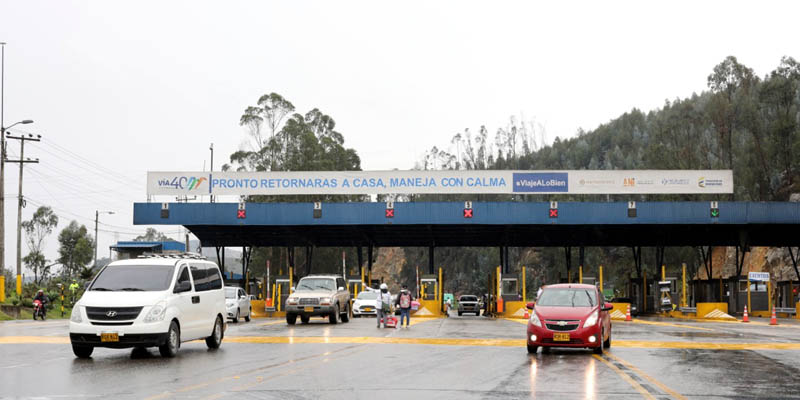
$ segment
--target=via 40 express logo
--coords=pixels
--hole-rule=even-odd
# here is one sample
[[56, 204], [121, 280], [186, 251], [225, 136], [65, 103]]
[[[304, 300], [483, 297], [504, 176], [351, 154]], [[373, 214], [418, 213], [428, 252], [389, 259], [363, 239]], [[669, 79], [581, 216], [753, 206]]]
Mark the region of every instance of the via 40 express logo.
[[158, 181], [158, 185], [160, 188], [167, 187], [180, 190], [185, 190], [189, 191], [199, 189], [204, 182], [209, 180], [205, 177], [198, 177], [176, 176], [171, 179], [167, 178], [161, 179]]

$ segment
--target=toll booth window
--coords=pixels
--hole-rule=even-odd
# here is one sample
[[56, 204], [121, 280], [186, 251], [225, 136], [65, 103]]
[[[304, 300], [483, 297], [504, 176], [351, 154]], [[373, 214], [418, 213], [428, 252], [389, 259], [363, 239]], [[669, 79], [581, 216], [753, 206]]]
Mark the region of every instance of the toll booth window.
[[504, 279], [502, 282], [502, 293], [505, 294], [517, 294], [518, 292], [518, 281], [515, 279], [507, 279], [509, 280]]
[[436, 282], [434, 281], [423, 281], [422, 284], [424, 291], [425, 296], [424, 297], [425, 300], [434, 300], [436, 297]]
[[[766, 282], [750, 282], [750, 292], [767, 292]], [[740, 292], [747, 292], [747, 280], [742, 280], [744, 281], [740, 281], [739, 288]]]

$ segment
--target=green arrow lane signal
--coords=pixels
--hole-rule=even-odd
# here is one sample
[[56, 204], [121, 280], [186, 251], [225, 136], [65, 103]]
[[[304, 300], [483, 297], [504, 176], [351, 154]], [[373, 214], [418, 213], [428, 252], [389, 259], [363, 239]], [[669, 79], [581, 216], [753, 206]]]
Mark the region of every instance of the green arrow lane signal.
[[715, 208], [712, 208], [710, 211], [710, 213], [711, 217], [718, 218], [719, 216], [719, 209]]

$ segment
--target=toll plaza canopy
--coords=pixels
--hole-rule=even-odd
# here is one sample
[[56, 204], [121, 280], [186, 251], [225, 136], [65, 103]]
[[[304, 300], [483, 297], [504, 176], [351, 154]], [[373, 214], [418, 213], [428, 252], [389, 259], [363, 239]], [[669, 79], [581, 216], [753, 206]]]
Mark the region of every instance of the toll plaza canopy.
[[767, 203], [732, 202], [559, 202], [471, 202], [405, 202], [392, 204], [386, 203], [134, 203], [134, 225], [183, 225], [199, 238], [204, 246], [459, 246], [796, 246], [800, 240], [797, 236], [800, 225], [800, 203], [775, 202]]

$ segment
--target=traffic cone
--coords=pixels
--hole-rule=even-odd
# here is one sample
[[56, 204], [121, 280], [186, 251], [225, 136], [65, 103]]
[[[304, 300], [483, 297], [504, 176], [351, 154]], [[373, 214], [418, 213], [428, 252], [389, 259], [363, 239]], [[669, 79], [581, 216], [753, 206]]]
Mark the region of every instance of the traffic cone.
[[529, 311], [526, 309], [524, 314], [524, 318], [527, 319], [531, 318], [530, 317]]
[[775, 309], [773, 305], [770, 323], [770, 325], [778, 325], [776, 317]]
[[625, 321], [632, 321], [632, 320], [630, 312], [630, 304], [627, 304], [627, 307]]
[[747, 307], [745, 304], [744, 309], [744, 310], [742, 322], [749, 322], [749, 319]]

